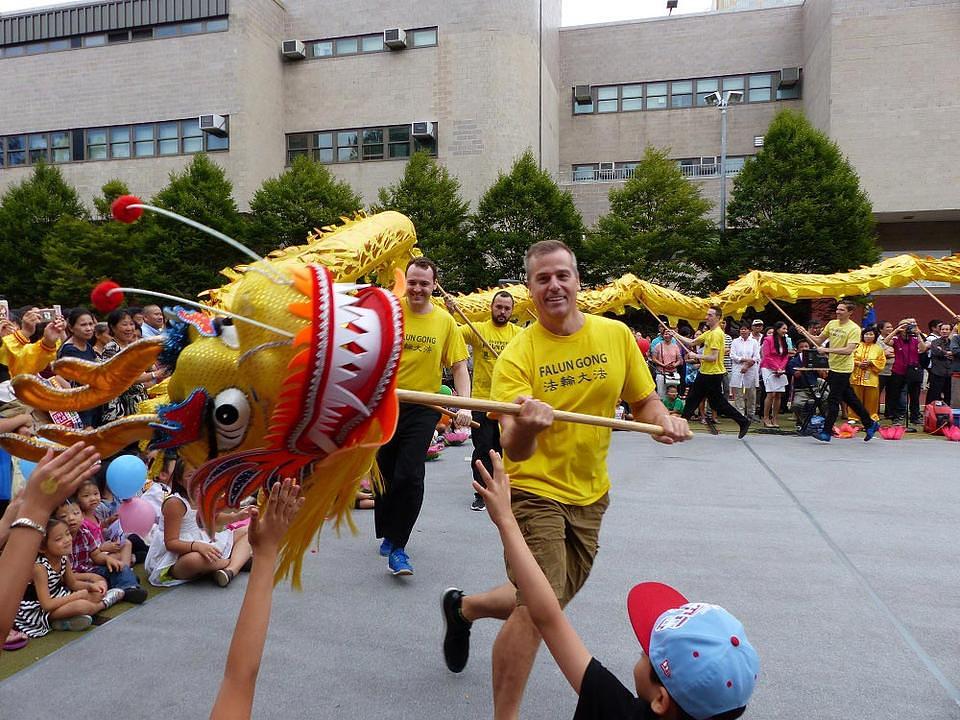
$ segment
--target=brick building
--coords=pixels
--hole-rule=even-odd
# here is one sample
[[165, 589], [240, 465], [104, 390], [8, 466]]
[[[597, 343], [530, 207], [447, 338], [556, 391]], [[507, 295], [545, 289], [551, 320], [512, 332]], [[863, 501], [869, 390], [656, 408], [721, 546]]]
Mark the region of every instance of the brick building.
[[[368, 203], [403, 171], [403, 159], [419, 147], [429, 149], [460, 179], [471, 202], [527, 147], [570, 190], [589, 225], [606, 209], [609, 189], [625, 181], [646, 145], [667, 147], [690, 179], [717, 204], [721, 182], [719, 112], [705, 101], [712, 91], [741, 91], [743, 99], [728, 110], [727, 181], [759, 146], [771, 117], [784, 106], [799, 110], [837, 141], [857, 170], [873, 203], [884, 250], [944, 254], [960, 250], [960, 98], [953, 79], [960, 75], [960, 3], [949, 0], [716, 0], [714, 12], [561, 29], [559, 0], [424, 0], [402, 3], [323, 0], [110, 0], [0, 16], [0, 180], [0, 189], [25, 177], [40, 157], [56, 163], [88, 203], [105, 181], [116, 176], [147, 197], [195, 152], [205, 149], [227, 170], [242, 208], [265, 177], [275, 176], [297, 154], [311, 154], [352, 185]], [[932, 314], [918, 290], [890, 291], [916, 297], [918, 317]]]

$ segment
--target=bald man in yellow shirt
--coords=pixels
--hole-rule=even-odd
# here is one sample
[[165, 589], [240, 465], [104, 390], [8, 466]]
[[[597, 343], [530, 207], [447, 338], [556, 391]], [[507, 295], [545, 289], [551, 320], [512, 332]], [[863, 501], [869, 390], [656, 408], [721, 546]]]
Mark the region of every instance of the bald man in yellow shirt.
[[[514, 306], [514, 299], [509, 292], [502, 290], [495, 294], [491, 303], [491, 316], [489, 320], [459, 327], [460, 332], [467, 346], [472, 349], [473, 361], [472, 397], [479, 399], [489, 399], [494, 365], [497, 358], [515, 337], [522, 332], [522, 328], [510, 322]], [[475, 465], [479, 459], [492, 475], [493, 468], [489, 455], [491, 449], [501, 454], [499, 422], [495, 419], [489, 418], [485, 412], [474, 411], [472, 415], [478, 426], [473, 429], [471, 436], [473, 451], [471, 466], [474, 480], [482, 485], [484, 481]], [[475, 511], [484, 511], [484, 500], [477, 493], [470, 508]], [[452, 300], [448, 300], [448, 307], [453, 313]]]
[[[588, 578], [595, 556], [601, 521], [608, 504], [609, 477], [605, 463], [612, 433], [609, 429], [569, 423], [553, 423], [554, 409], [613, 417], [618, 401], [625, 400], [638, 420], [663, 426], [665, 434], [654, 438], [667, 444], [687, 439], [690, 430], [685, 419], [670, 416], [658, 396], [647, 365], [628, 327], [619, 321], [585, 314], [576, 307], [580, 282], [574, 254], [564, 243], [552, 240], [535, 243], [526, 253], [527, 284], [539, 318], [508, 345], [495, 364], [490, 399], [520, 403], [520, 414], [500, 416], [504, 464], [511, 479], [513, 511], [530, 548], [563, 606], [570, 601]], [[506, 574], [512, 580], [487, 592], [466, 596], [457, 587], [446, 590], [441, 601], [446, 627], [443, 645], [445, 663], [452, 672], [462, 672], [468, 659], [470, 626], [479, 618], [505, 619], [493, 649], [494, 717], [515, 719], [540, 641], [539, 634], [513, 582], [509, 565]]]

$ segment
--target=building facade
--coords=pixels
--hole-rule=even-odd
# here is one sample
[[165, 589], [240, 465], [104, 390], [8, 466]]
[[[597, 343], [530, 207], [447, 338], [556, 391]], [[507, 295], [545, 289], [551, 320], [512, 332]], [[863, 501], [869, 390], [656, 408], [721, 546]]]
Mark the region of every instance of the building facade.
[[[665, 148], [708, 199], [718, 204], [721, 180], [732, 191], [732, 176], [760, 147], [770, 119], [784, 107], [800, 111], [834, 139], [850, 159], [872, 201], [884, 250], [941, 254], [960, 251], [960, 98], [953, 78], [960, 76], [960, 2], [947, 0], [717, 0], [714, 12], [587, 26], [560, 28], [561, 0], [426, 0], [385, 3], [366, 0], [110, 0], [0, 16], [0, 182], [0, 190], [25, 178], [39, 159], [55, 162], [88, 203], [108, 179], [120, 178], [139, 194], [149, 196], [201, 149], [227, 170], [242, 209], [263, 180], [280, 173], [292, 158], [305, 153], [327, 164], [371, 204], [378, 189], [401, 176], [406, 156], [418, 149], [428, 149], [458, 177], [472, 203], [528, 147], [571, 193], [589, 225], [606, 210], [609, 190], [625, 181], [648, 145]], [[741, 94], [729, 108], [726, 178], [720, 178], [720, 114], [707, 100], [713, 92]]]

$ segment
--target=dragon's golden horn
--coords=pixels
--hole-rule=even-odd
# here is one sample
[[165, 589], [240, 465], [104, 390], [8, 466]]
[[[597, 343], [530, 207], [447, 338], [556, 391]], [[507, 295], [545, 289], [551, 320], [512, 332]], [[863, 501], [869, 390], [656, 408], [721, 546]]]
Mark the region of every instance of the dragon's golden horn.
[[29, 406], [43, 410], [81, 411], [101, 405], [123, 393], [156, 359], [163, 347], [163, 338], [137, 341], [106, 362], [99, 364], [73, 358], [64, 358], [53, 364], [53, 371], [65, 379], [84, 384], [80, 387], [65, 389], [49, 386], [34, 375], [18, 375], [12, 381], [12, 386], [18, 399]]
[[67, 446], [49, 442], [39, 438], [12, 433], [0, 433], [0, 446], [11, 455], [32, 462], [38, 462], [44, 457], [48, 450], [53, 450], [56, 455], [67, 449]]
[[96, 448], [101, 457], [106, 458], [112, 456], [132, 443], [151, 438], [153, 434], [153, 429], [150, 424], [159, 421], [159, 416], [152, 414], [139, 414], [121, 418], [94, 429], [78, 430], [59, 425], [51, 424], [44, 425], [37, 429], [37, 433], [44, 439], [66, 446], [81, 441]]

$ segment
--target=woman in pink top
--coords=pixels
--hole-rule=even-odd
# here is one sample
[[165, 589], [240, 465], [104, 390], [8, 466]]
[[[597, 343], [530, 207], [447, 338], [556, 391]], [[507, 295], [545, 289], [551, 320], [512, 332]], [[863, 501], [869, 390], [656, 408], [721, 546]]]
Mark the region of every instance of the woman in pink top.
[[787, 385], [786, 367], [789, 360], [788, 346], [786, 341], [786, 337], [788, 329], [786, 323], [779, 321], [774, 325], [772, 334], [765, 337], [761, 349], [761, 374], [766, 392], [764, 403], [763, 423], [765, 427], [778, 428], [777, 416], [780, 405], [781, 396]]

